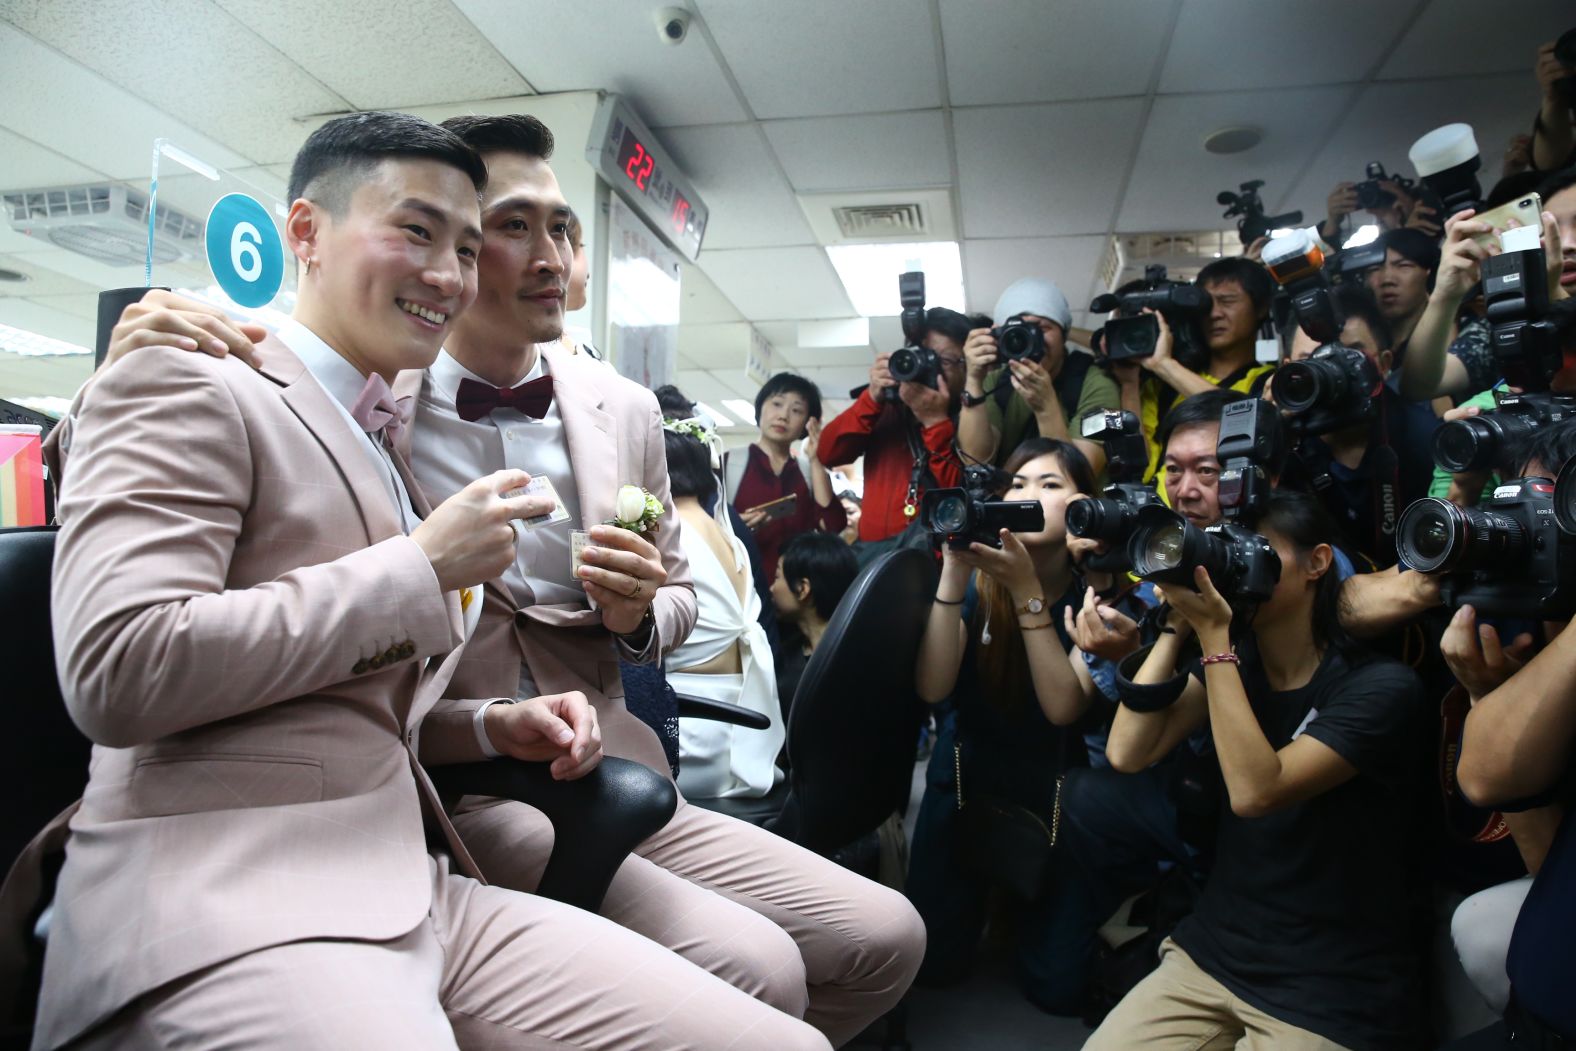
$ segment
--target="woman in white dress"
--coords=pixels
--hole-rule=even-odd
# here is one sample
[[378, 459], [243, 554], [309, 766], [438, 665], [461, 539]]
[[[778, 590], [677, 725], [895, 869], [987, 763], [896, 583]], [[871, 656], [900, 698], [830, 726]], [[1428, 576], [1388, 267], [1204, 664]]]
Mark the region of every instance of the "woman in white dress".
[[[712, 517], [703, 506], [718, 491], [714, 467], [715, 436], [702, 420], [665, 421], [666, 450], [672, 495], [681, 527], [680, 540], [692, 573], [698, 608], [696, 625], [686, 640], [666, 656], [667, 680], [676, 692], [739, 705], [767, 715], [772, 725], [763, 731], [702, 719], [680, 719], [680, 788], [689, 798], [758, 797], [766, 795], [783, 777], [775, 762], [785, 739], [771, 646], [759, 622], [760, 598], [753, 586], [747, 554], [724, 517]], [[715, 506], [725, 514], [725, 504], [719, 499]]]

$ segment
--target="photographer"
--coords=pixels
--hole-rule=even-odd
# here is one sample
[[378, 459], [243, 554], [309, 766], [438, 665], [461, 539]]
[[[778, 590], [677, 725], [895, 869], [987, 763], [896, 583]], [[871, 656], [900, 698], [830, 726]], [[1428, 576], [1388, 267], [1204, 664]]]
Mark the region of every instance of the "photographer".
[[[1411, 501], [1427, 495], [1433, 478], [1432, 438], [1439, 421], [1426, 404], [1404, 400], [1382, 381], [1388, 376], [1392, 361], [1390, 330], [1371, 293], [1361, 285], [1341, 284], [1332, 290], [1336, 310], [1345, 320], [1340, 335], [1340, 345], [1360, 351], [1372, 363], [1381, 382], [1367, 419], [1339, 430], [1305, 436], [1289, 461], [1281, 485], [1318, 494], [1340, 527], [1342, 542], [1380, 568], [1395, 565], [1394, 525], [1397, 517]], [[1305, 361], [1316, 347], [1299, 328], [1294, 335], [1291, 361]]]
[[1063, 772], [1084, 762], [1084, 744], [1075, 727], [1086, 712], [1093, 689], [1081, 660], [1061, 633], [1062, 611], [1077, 602], [1077, 587], [1066, 545], [1064, 511], [1070, 498], [1093, 491], [1094, 479], [1088, 463], [1071, 443], [1040, 437], [1024, 442], [1008, 457], [1006, 500], [1039, 500], [1045, 527], [1035, 534], [999, 533], [1000, 548], [974, 542], [965, 549], [946, 548], [941, 576], [916, 668], [916, 689], [923, 700], [934, 705], [950, 700], [950, 712], [938, 714], [939, 732], [914, 837], [907, 893], [926, 922], [929, 943], [919, 982], [939, 985], [960, 981], [970, 973], [986, 921], [988, 890], [994, 883], [1012, 888], [1024, 904], [1017, 932], [1017, 967], [1025, 996], [1041, 1007], [1059, 1013], [1076, 1012], [1084, 978], [1084, 955], [1070, 951], [1065, 932], [1087, 929], [1086, 909], [1067, 891], [1049, 842], [1040, 837], [1034, 853], [988, 818], [997, 813], [1021, 828], [1054, 829]]
[[[1163, 945], [1160, 966], [1124, 998], [1085, 1045], [1092, 1049], [1147, 1047], [1168, 1041], [1264, 1038], [1275, 1047], [1385, 1049], [1412, 1046], [1419, 1030], [1420, 982], [1411, 943], [1407, 830], [1414, 825], [1413, 786], [1422, 779], [1419, 720], [1423, 710], [1415, 677], [1404, 666], [1365, 654], [1339, 624], [1340, 587], [1333, 574], [1332, 525], [1317, 501], [1303, 493], [1276, 492], [1258, 525], [1280, 559], [1280, 577], [1270, 598], [1250, 613], [1235, 611], [1201, 567], [1194, 572], [1195, 590], [1176, 584], [1163, 589], [1173, 609], [1167, 627], [1125, 689], [1107, 749], [1116, 769], [1137, 772], [1167, 755], [1192, 732], [1209, 725], [1225, 786], [1215, 864], [1195, 910]], [[1204, 658], [1183, 662], [1183, 642], [1196, 633]], [[1234, 620], [1251, 626], [1234, 633]]]
[[[964, 382], [963, 344], [970, 327], [966, 316], [942, 307], [926, 311], [923, 345], [937, 354], [941, 368], [935, 389], [913, 380], [896, 384], [887, 366], [891, 353], [879, 353], [870, 371], [870, 384], [849, 408], [822, 427], [817, 455], [827, 468], [849, 464], [863, 455], [864, 488], [856, 550], [862, 564], [898, 543], [897, 538], [915, 522], [913, 515], [925, 490], [958, 486], [962, 481], [962, 466], [953, 447], [957, 404]], [[885, 399], [881, 392], [897, 387], [897, 403]]]
[[[1436, 337], [1458, 360], [1464, 375], [1489, 376], [1492, 383], [1492, 358], [1488, 348], [1486, 325], [1466, 325], [1457, 335], [1455, 305], [1450, 306], [1439, 316], [1444, 326], [1443, 332], [1418, 329], [1430, 305], [1441, 260], [1440, 246], [1434, 239], [1413, 229], [1395, 229], [1382, 234], [1376, 243], [1383, 249], [1383, 262], [1366, 274], [1366, 284], [1374, 294], [1394, 341], [1392, 373], [1388, 381], [1405, 399], [1430, 402], [1437, 383], [1429, 383], [1431, 348]], [[1423, 336], [1420, 372], [1415, 376], [1409, 366], [1414, 335]]]
[[964, 348], [967, 372], [958, 430], [959, 448], [973, 462], [1001, 464], [1024, 440], [1036, 436], [1072, 441], [1099, 475], [1105, 459], [1099, 445], [1069, 433], [1069, 420], [1076, 422], [1088, 413], [1118, 407], [1118, 393], [1112, 378], [1092, 367], [1093, 355], [1067, 349], [1066, 340], [1072, 314], [1066, 297], [1054, 283], [1025, 277], [1011, 284], [997, 300], [994, 316], [1001, 325], [1016, 317], [1039, 327], [1045, 352], [1041, 361], [1022, 360], [1003, 363], [994, 329], [981, 326], [967, 333]]

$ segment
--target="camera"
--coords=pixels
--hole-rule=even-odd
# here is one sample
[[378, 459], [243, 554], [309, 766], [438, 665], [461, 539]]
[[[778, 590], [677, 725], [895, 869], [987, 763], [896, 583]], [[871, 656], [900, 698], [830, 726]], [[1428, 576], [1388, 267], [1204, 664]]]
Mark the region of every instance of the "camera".
[[1558, 506], [1571, 504], [1571, 484], [1561, 472], [1566, 491], [1546, 478], [1522, 478], [1499, 485], [1491, 498], [1478, 507], [1460, 508], [1439, 498], [1425, 498], [1410, 504], [1400, 518], [1396, 540], [1402, 559], [1415, 570], [1441, 576], [1441, 593], [1447, 605], [1471, 605], [1481, 614], [1550, 619], [1567, 617], [1576, 611], [1576, 539], [1562, 527]]
[[1119, 310], [1122, 316], [1108, 321], [1097, 334], [1099, 351], [1108, 363], [1131, 361], [1152, 356], [1159, 337], [1159, 325], [1155, 317], [1141, 313], [1147, 308], [1164, 315], [1172, 330], [1177, 358], [1185, 363], [1197, 360], [1203, 352], [1202, 319], [1208, 316], [1213, 304], [1209, 293], [1193, 284], [1170, 281], [1163, 265], [1152, 264], [1145, 267], [1145, 275], [1138, 287], [1123, 292], [1105, 293], [1095, 298], [1090, 307], [1091, 312], [1103, 314]]
[[1038, 362], [1043, 359], [1045, 352], [1043, 333], [1038, 323], [1015, 315], [1001, 325], [993, 329], [991, 333], [996, 340], [999, 360], [1005, 361], [1027, 361]]
[[1263, 264], [1286, 296], [1302, 330], [1312, 339], [1321, 344], [1337, 340], [1343, 323], [1333, 301], [1329, 282], [1324, 273], [1324, 253], [1306, 230], [1299, 229], [1267, 242], [1262, 253]]
[[1226, 207], [1223, 218], [1240, 217], [1237, 224], [1240, 242], [1246, 246], [1261, 237], [1266, 237], [1274, 229], [1296, 226], [1302, 222], [1303, 214], [1300, 210], [1273, 216], [1266, 215], [1258, 191], [1264, 184], [1264, 180], [1253, 180], [1240, 184], [1238, 192], [1222, 191], [1217, 195], [1217, 203]]
[[1435, 463], [1453, 473], [1486, 470], [1505, 465], [1517, 447], [1537, 430], [1576, 416], [1576, 396], [1543, 392], [1519, 394], [1497, 390], [1495, 409], [1491, 412], [1442, 424], [1435, 432], [1432, 447]]
[[1148, 448], [1141, 432], [1140, 421], [1133, 412], [1105, 412], [1088, 413], [1082, 420], [1080, 429], [1083, 439], [1101, 443], [1107, 458], [1107, 472], [1114, 482], [1105, 488], [1103, 497], [1073, 501], [1066, 508], [1066, 528], [1071, 536], [1105, 542], [1106, 552], [1086, 556], [1083, 561], [1084, 570], [1122, 574], [1132, 568], [1127, 548], [1141, 508], [1161, 504], [1153, 488], [1138, 483], [1148, 466]]
[[1421, 195], [1428, 206], [1434, 208], [1439, 222], [1460, 211], [1470, 208], [1480, 210], [1482, 193], [1476, 174], [1481, 166], [1481, 160], [1471, 125], [1454, 123], [1437, 128], [1415, 141], [1409, 152], [1409, 159], [1417, 171], [1425, 191]]
[[1153, 505], [1138, 511], [1138, 524], [1128, 544], [1134, 575], [1152, 582], [1194, 587], [1194, 567], [1204, 565], [1215, 588], [1230, 601], [1261, 602], [1269, 598], [1280, 576], [1280, 558], [1264, 537], [1241, 525], [1227, 521], [1201, 530], [1170, 509]]
[[687, 37], [692, 17], [689, 11], [680, 7], [662, 7], [655, 12], [655, 20], [662, 42], [669, 45], [680, 45]]
[[998, 533], [1003, 528], [1016, 533], [1033, 533], [1045, 529], [1043, 508], [1038, 500], [1022, 501], [1004, 501], [991, 499], [1001, 488], [1001, 472], [990, 465], [972, 465], [964, 469], [964, 487], [933, 490], [925, 493], [921, 501], [920, 519], [937, 543], [956, 548], [967, 548], [972, 541], [999, 548], [1001, 544]]
[[1252, 397], [1227, 404], [1223, 409], [1216, 449], [1221, 468], [1218, 484], [1218, 497], [1222, 516], [1229, 520], [1257, 521], [1271, 490], [1267, 469], [1273, 457], [1277, 422], [1272, 420], [1274, 409], [1260, 398]]
[[[926, 296], [924, 274], [920, 271], [909, 271], [898, 276], [901, 308], [900, 322], [905, 338], [905, 346], [892, 353], [888, 359], [888, 370], [896, 382], [917, 382], [937, 390], [941, 369], [939, 354], [922, 344], [926, 334], [925, 311]], [[889, 401], [898, 401], [897, 387], [883, 388], [882, 397]]]
[[1390, 181], [1404, 187], [1409, 184], [1401, 178], [1387, 174], [1382, 163], [1375, 161], [1367, 163], [1365, 170], [1366, 179], [1355, 185], [1358, 209], [1373, 210], [1389, 206], [1395, 203], [1396, 199], [1395, 195], [1378, 184], [1382, 181]]

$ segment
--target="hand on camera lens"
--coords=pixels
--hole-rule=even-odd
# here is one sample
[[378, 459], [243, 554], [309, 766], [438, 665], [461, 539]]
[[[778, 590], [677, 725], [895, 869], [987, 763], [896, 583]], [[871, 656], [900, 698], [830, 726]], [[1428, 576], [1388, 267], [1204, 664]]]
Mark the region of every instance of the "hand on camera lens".
[[1141, 366], [1151, 372], [1159, 373], [1174, 359], [1173, 348], [1173, 335], [1168, 322], [1163, 314], [1150, 308], [1144, 308], [1143, 313], [1152, 317], [1157, 321], [1158, 332], [1153, 354], [1139, 360]]
[[1029, 361], [1016, 360], [1009, 362], [1010, 375], [1013, 388], [1022, 398], [1031, 411], [1038, 413], [1044, 410], [1055, 395], [1051, 377], [1041, 364]]
[[970, 331], [964, 346], [964, 351], [968, 378], [982, 382], [999, 361], [997, 343], [989, 328], [978, 328]]
[[1332, 190], [1327, 200], [1327, 212], [1328, 224], [1332, 229], [1338, 226], [1341, 219], [1357, 210], [1358, 200], [1355, 183], [1343, 181]]
[[1497, 630], [1488, 624], [1476, 624], [1475, 609], [1468, 605], [1457, 610], [1441, 639], [1440, 651], [1452, 673], [1475, 701], [1496, 689], [1518, 671], [1530, 656], [1534, 645], [1534, 636], [1525, 633], [1519, 636], [1507, 647], [1502, 647]]
[[922, 426], [929, 427], [947, 419], [950, 407], [951, 395], [945, 376], [938, 376], [936, 389], [914, 381], [905, 381], [898, 385], [900, 399], [913, 413]]
[[869, 372], [869, 383], [873, 393], [878, 393], [885, 388], [894, 386], [895, 382], [887, 366], [890, 352], [883, 352], [878, 355]]
[[1232, 619], [1232, 611], [1229, 604], [1214, 586], [1206, 569], [1202, 565], [1195, 567], [1194, 578], [1195, 591], [1182, 585], [1156, 589], [1172, 607], [1174, 612], [1185, 618], [1197, 634], [1202, 637], [1212, 633], [1222, 633], [1228, 630]]

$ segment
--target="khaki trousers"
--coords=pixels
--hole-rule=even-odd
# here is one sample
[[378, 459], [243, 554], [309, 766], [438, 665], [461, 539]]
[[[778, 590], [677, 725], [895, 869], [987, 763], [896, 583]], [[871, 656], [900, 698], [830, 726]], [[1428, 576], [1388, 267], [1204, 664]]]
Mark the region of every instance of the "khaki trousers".
[[811, 1027], [756, 1000], [652, 942], [599, 917], [555, 902], [477, 883], [448, 873], [446, 859], [433, 859], [433, 904], [427, 922], [393, 942], [305, 941], [260, 950], [176, 981], [136, 1001], [71, 1047], [85, 1051], [164, 1049], [275, 1051], [441, 1051], [445, 1049], [708, 1049], [746, 1051], [761, 1048], [826, 1051], [827, 1041]]
[[[909, 986], [924, 956], [924, 923], [904, 896], [758, 827], [682, 802], [668, 826], [639, 846], [618, 871], [604, 901], [602, 916], [671, 950], [711, 974], [794, 1017], [802, 1017], [840, 1047], [894, 1006]], [[467, 797], [456, 810], [453, 822], [481, 870], [494, 885], [534, 890], [551, 848], [552, 829], [540, 812], [522, 804]]]
[[1231, 993], [1226, 987], [1205, 972], [1169, 937], [1162, 944], [1160, 966], [1130, 990], [1084, 1045], [1085, 1051], [1127, 1051], [1136, 1047], [1151, 1051], [1314, 1051], [1347, 1051], [1340, 1044], [1279, 1020]]

